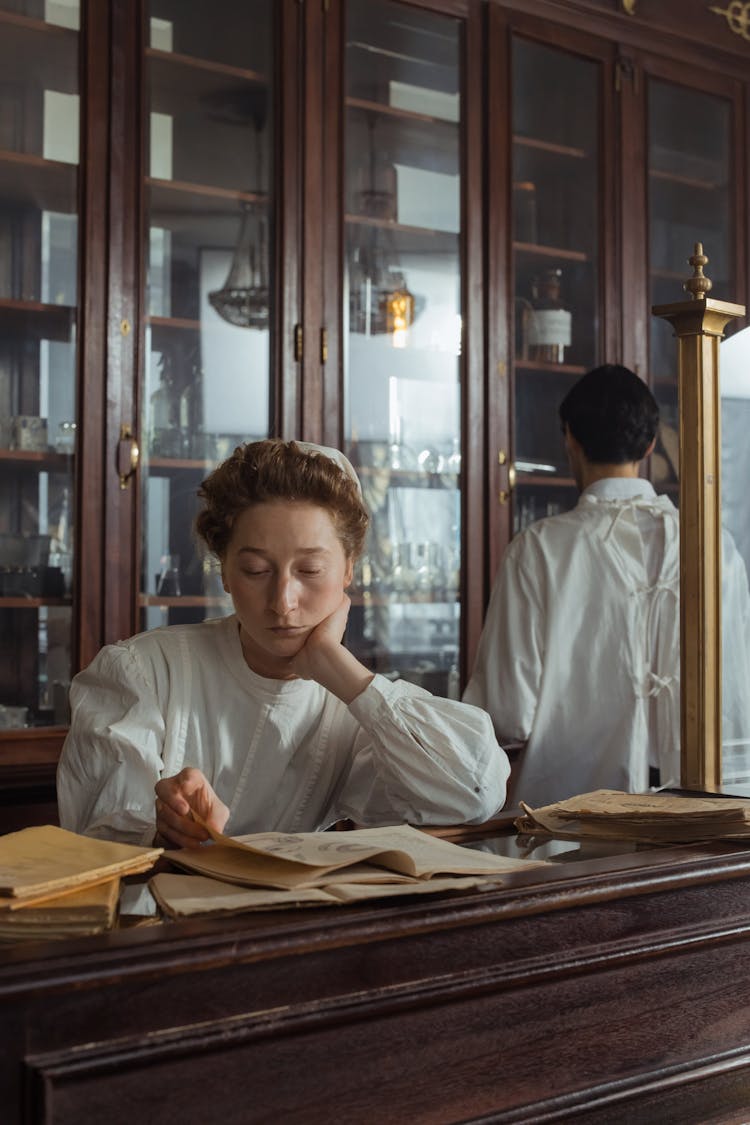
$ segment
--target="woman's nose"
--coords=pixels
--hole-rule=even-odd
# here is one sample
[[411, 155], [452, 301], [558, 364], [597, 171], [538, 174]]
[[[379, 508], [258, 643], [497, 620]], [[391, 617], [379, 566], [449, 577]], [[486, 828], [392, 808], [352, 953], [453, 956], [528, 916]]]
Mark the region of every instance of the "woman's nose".
[[283, 615], [295, 609], [298, 603], [297, 583], [290, 575], [278, 575], [271, 594], [271, 607], [278, 615]]

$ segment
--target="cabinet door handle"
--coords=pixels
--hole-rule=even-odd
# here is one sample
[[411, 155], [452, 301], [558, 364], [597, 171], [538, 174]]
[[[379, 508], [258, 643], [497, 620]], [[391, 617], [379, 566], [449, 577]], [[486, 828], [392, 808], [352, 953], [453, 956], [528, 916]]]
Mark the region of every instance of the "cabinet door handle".
[[124, 424], [121, 426], [117, 452], [117, 468], [121, 489], [126, 489], [129, 485], [139, 463], [139, 448], [130, 425]]

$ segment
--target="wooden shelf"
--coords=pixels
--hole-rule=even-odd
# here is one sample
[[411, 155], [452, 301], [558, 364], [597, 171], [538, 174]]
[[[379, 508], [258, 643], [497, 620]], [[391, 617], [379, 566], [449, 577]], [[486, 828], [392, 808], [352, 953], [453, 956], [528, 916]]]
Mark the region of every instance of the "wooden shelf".
[[345, 107], [371, 114], [393, 118], [397, 120], [448, 128], [455, 133], [458, 129], [459, 123], [450, 119], [438, 117], [371, 100], [347, 96], [344, 100]]
[[229, 597], [195, 595], [167, 596], [149, 595], [141, 593], [138, 597], [138, 603], [140, 608], [153, 607], [166, 609], [173, 608], [193, 608], [226, 607], [231, 605]]
[[71, 341], [77, 310], [73, 307], [7, 298], [0, 298], [0, 333], [4, 336], [15, 336], [37, 340], [43, 339], [64, 342]]
[[78, 165], [63, 162], [47, 160], [38, 155], [0, 150], [0, 196], [5, 204], [12, 204], [40, 211], [44, 210], [72, 214], [77, 212]]
[[397, 234], [417, 235], [421, 237], [448, 239], [457, 244], [459, 236], [458, 232], [404, 224], [394, 220], [378, 218], [354, 213], [345, 213], [344, 220], [347, 225], [356, 225], [387, 230]]
[[[0, 12], [0, 65], [3, 83], [15, 83], [72, 94], [79, 92], [79, 74], [78, 59], [80, 36], [75, 30], [11, 12]], [[3, 98], [12, 96], [4, 93]]]
[[193, 319], [158, 316], [146, 316], [146, 323], [152, 327], [155, 331], [163, 329], [169, 330], [173, 329], [181, 331], [200, 331], [201, 327], [201, 321]]
[[578, 147], [559, 144], [541, 139], [519, 135], [513, 135], [513, 144], [548, 154], [576, 159], [587, 159], [592, 155], [584, 149]]
[[72, 600], [70, 597], [64, 598], [42, 597], [4, 596], [0, 596], [0, 609], [36, 609], [44, 607], [72, 607]]
[[0, 448], [0, 461], [35, 467], [48, 471], [55, 471], [72, 473], [74, 454], [58, 453], [53, 450], [16, 450]]
[[582, 375], [589, 369], [583, 365], [563, 363], [559, 364], [518, 358], [514, 361], [514, 365], [517, 370], [535, 371], [540, 373]]
[[375, 594], [365, 591], [351, 594], [351, 602], [353, 606], [359, 606], [386, 607], [398, 605], [411, 605], [428, 604], [441, 605], [448, 604], [452, 605], [460, 603], [460, 597], [457, 590], [449, 595], [444, 593], [417, 593], [411, 594], [396, 592]]
[[217, 465], [217, 460], [167, 457], [145, 455], [144, 460], [144, 467], [150, 471], [161, 470], [165, 472], [204, 471], [212, 469]]
[[213, 214], [238, 216], [244, 203], [268, 203], [268, 197], [257, 193], [198, 183], [159, 179], [148, 177], [144, 180], [146, 188], [150, 189], [150, 210], [152, 225], [170, 226], [168, 222], [154, 223], [154, 216], [164, 220], [165, 216], [198, 213], [203, 215]]
[[667, 184], [686, 188], [692, 190], [709, 191], [724, 190], [727, 185], [717, 180], [708, 180], [660, 170], [650, 167], [648, 172], [649, 178]]
[[586, 262], [590, 260], [589, 255], [584, 252], [557, 247], [534, 243], [518, 242], [513, 242], [513, 249], [516, 254], [532, 257], [552, 258], [570, 261]]
[[576, 483], [573, 478], [550, 474], [530, 473], [519, 472], [516, 479], [516, 488], [529, 486], [534, 487], [577, 488]]

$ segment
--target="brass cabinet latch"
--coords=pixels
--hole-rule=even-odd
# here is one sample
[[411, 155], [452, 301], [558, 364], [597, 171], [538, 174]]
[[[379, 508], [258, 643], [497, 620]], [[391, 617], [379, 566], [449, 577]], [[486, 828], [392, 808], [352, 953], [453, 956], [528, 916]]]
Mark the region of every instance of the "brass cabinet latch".
[[134, 436], [132, 428], [129, 424], [122, 424], [120, 428], [120, 437], [117, 449], [117, 468], [121, 490], [129, 487], [132, 478], [138, 466], [140, 451]]

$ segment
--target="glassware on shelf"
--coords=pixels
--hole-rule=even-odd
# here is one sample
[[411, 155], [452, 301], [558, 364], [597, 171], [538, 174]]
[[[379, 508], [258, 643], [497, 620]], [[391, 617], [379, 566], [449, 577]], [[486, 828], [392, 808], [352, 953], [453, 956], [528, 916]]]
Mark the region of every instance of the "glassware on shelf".
[[75, 452], [76, 429], [77, 429], [75, 421], [66, 420], [59, 423], [57, 434], [55, 441], [55, 451], [61, 454], [71, 454]]
[[431, 597], [439, 592], [443, 585], [443, 578], [440, 563], [440, 547], [438, 543], [431, 541], [424, 541], [416, 545], [415, 561], [414, 584], [415, 589], [418, 594]]
[[532, 280], [531, 300], [525, 305], [523, 315], [523, 355], [530, 361], [561, 364], [565, 362], [565, 349], [571, 345], [572, 315], [565, 307], [561, 299], [561, 269], [556, 268], [546, 270]]
[[181, 596], [180, 565], [179, 555], [174, 554], [161, 556], [161, 571], [157, 578], [156, 594], [161, 597], [177, 597]]
[[401, 542], [394, 545], [392, 560], [393, 558], [390, 582], [390, 591], [396, 595], [411, 595], [414, 590], [415, 575], [412, 559], [414, 545], [410, 542]]
[[445, 487], [455, 489], [459, 487], [461, 467], [461, 461], [460, 440], [457, 436], [452, 439], [452, 448], [451, 452], [447, 457], [443, 458], [439, 467], [439, 473], [441, 482]]

